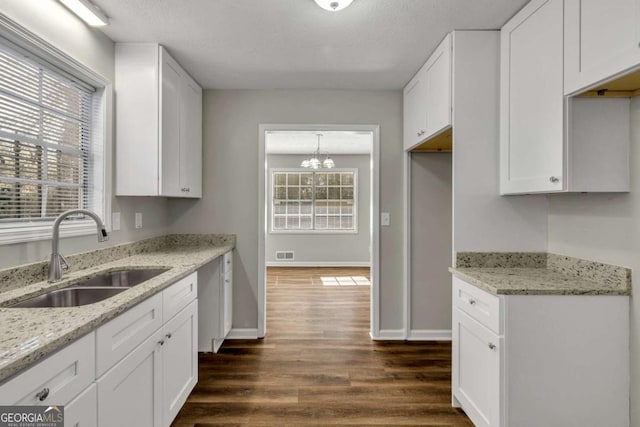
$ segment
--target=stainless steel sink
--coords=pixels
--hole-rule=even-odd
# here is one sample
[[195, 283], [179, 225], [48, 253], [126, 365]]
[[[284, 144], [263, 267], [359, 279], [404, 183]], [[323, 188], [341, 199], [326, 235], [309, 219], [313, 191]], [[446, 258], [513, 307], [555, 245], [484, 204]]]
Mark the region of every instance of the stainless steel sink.
[[69, 286], [42, 294], [12, 305], [9, 307], [16, 308], [59, 307], [75, 307], [95, 303], [108, 298], [146, 281], [169, 270], [165, 268], [156, 268], [152, 269], [145, 269], [117, 270], [79, 281]]
[[69, 287], [120, 287], [129, 288], [137, 285], [152, 278], [169, 270], [166, 268], [155, 268], [153, 269], [127, 269], [111, 271], [94, 277], [77, 282]]
[[75, 307], [95, 303], [103, 300], [129, 289], [125, 287], [69, 287], [52, 291], [26, 300], [11, 306], [13, 308], [30, 308], [53, 307]]

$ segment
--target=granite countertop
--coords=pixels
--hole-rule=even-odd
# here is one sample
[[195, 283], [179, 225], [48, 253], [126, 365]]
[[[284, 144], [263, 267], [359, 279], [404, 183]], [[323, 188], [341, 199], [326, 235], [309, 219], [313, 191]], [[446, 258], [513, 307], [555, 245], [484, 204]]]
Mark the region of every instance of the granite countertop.
[[[138, 303], [159, 292], [171, 284], [195, 271], [203, 265], [222, 255], [235, 247], [235, 235], [172, 235], [72, 256], [68, 257], [73, 265], [73, 259], [94, 265], [63, 274], [64, 280], [56, 283], [48, 283], [42, 275], [41, 263], [30, 264], [23, 267], [0, 270], [0, 279], [4, 292], [0, 293], [0, 380], [4, 380], [100, 326]], [[55, 289], [67, 286], [82, 278], [117, 269], [128, 268], [150, 268], [165, 267], [169, 270], [136, 286], [97, 303], [71, 308], [10, 308], [6, 306], [41, 293], [45, 290]]]
[[452, 274], [490, 293], [497, 295], [631, 295], [631, 270], [627, 268], [549, 253], [466, 252], [456, 254], [456, 267], [450, 268]]

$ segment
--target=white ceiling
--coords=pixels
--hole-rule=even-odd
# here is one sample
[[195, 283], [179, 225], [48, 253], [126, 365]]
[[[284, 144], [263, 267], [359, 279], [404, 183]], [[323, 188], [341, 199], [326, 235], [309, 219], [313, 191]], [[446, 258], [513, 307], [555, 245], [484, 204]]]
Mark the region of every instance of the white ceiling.
[[321, 154], [329, 154], [333, 155], [348, 154], [370, 154], [372, 146], [372, 134], [367, 132], [324, 131], [320, 132], [282, 131], [276, 132], [268, 132], [266, 138], [266, 152], [269, 154], [300, 154], [309, 155], [317, 150], [318, 140], [317, 133], [322, 134], [320, 141], [320, 150]]
[[457, 29], [498, 29], [529, 0], [356, 0], [346, 9], [334, 13], [323, 10], [311, 0], [92, 0], [110, 17], [110, 25], [102, 30], [116, 42], [158, 42], [166, 46], [172, 54], [203, 87], [222, 89], [278, 89], [282, 88], [327, 89], [401, 89], [425, 61], [447, 32]]

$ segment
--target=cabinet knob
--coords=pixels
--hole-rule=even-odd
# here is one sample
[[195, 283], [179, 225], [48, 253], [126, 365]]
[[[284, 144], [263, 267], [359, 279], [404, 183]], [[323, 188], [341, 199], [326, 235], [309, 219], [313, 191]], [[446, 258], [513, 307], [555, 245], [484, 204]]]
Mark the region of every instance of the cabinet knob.
[[170, 339], [172, 336], [172, 334], [170, 333], [168, 333], [165, 335], [167, 339]]
[[36, 394], [36, 398], [40, 401], [44, 401], [48, 396], [50, 392], [49, 388], [44, 388], [44, 389]]
[[164, 339], [160, 339], [162, 340], [158, 341], [158, 344], [162, 346], [163, 346], [165, 342]]
[[550, 182], [554, 184], [557, 184], [560, 180], [559, 178], [555, 176], [551, 176], [549, 179]]
[[496, 349], [496, 345], [492, 343], [489, 343], [488, 346], [490, 350], [494, 350]]
[[470, 300], [468, 301], [470, 305], [474, 305], [476, 304], [476, 300], [472, 299], [468, 299]]

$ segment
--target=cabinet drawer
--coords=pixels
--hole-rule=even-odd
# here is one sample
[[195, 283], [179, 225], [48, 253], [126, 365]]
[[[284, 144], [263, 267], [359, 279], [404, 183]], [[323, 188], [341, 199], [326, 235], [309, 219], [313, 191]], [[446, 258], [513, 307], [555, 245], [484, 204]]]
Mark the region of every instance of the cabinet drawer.
[[97, 427], [97, 388], [95, 384], [92, 384], [89, 388], [82, 393], [64, 408], [65, 427]]
[[195, 272], [182, 279], [164, 290], [162, 294], [163, 302], [163, 314], [164, 322], [169, 320], [191, 302], [197, 298], [197, 272]]
[[232, 272], [233, 268], [233, 258], [231, 250], [223, 255], [223, 263], [222, 270], [223, 274], [227, 274]]
[[163, 322], [162, 309], [162, 294], [157, 294], [130, 309], [104, 325], [97, 329], [96, 342], [96, 376], [99, 377], [131, 351], [155, 331], [161, 327]]
[[490, 294], [476, 287], [465, 282], [457, 277], [453, 277], [453, 300], [454, 306], [458, 307], [480, 323], [494, 332], [498, 334], [502, 334], [502, 328], [500, 304], [500, 298]]
[[22, 405], [65, 405], [93, 382], [95, 378], [95, 336], [92, 332], [55, 353], [11, 380], [6, 382], [0, 386], [0, 404], [5, 405], [13, 404]]

